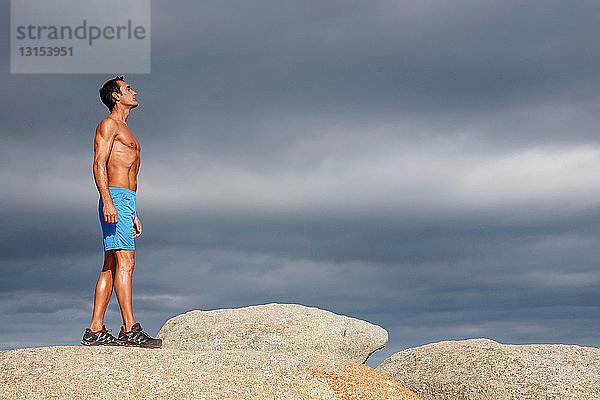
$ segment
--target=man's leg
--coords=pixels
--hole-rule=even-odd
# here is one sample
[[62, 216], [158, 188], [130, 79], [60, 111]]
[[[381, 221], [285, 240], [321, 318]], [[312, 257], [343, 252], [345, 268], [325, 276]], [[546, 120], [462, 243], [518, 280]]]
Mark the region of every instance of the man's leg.
[[115, 250], [116, 264], [116, 273], [114, 281], [114, 287], [121, 310], [123, 321], [123, 326], [120, 331], [118, 337], [118, 344], [129, 346], [133, 346], [151, 348], [160, 348], [162, 345], [162, 339], [151, 338], [148, 334], [144, 332], [139, 322], [135, 322], [132, 309], [132, 280], [135, 261], [134, 260], [135, 250]]
[[115, 275], [116, 267], [116, 260], [113, 249], [105, 252], [103, 267], [101, 272], [95, 289], [94, 306], [90, 328], [94, 333], [103, 329], [103, 320], [113, 289], [113, 279]]
[[129, 331], [135, 322], [132, 309], [132, 279], [135, 261], [134, 260], [134, 250], [115, 250], [114, 252], [116, 260], [116, 272], [114, 280], [114, 287], [121, 311], [125, 331]]

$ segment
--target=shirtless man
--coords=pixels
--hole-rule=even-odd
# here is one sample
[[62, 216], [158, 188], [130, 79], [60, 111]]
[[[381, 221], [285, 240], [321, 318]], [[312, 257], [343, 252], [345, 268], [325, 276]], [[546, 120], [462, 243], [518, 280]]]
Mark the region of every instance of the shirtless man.
[[[95, 128], [93, 173], [100, 196], [99, 203], [99, 216], [103, 234], [104, 252], [104, 262], [95, 290], [94, 307], [90, 327], [86, 329], [81, 343], [85, 345], [121, 345], [156, 348], [162, 345], [162, 340], [152, 338], [143, 331], [139, 322], [135, 322], [132, 309], [132, 282], [135, 248], [134, 239], [142, 234], [142, 226], [136, 211], [137, 174], [140, 166], [140, 144], [128, 127], [126, 122], [131, 110], [138, 105], [136, 98], [137, 93], [120, 76], [106, 82], [100, 90], [101, 101], [110, 109], [110, 114]], [[103, 324], [104, 315], [114, 287], [121, 311], [123, 322], [118, 338], [113, 337]]]

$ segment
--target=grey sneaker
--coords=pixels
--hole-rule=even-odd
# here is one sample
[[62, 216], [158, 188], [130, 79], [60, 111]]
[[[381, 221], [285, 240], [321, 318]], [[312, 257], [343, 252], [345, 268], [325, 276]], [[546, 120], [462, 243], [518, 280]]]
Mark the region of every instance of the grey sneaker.
[[149, 348], [160, 348], [162, 345], [162, 340], [158, 339], [152, 338], [143, 331], [140, 323], [136, 323], [132, 327], [130, 331], [126, 332], [121, 328], [117, 341], [119, 345], [129, 346]]
[[119, 344], [116, 338], [110, 334], [110, 330], [106, 330], [105, 325], [101, 330], [97, 332], [93, 332], [87, 327], [85, 331], [82, 339], [80, 344], [91, 346], [118, 346]]

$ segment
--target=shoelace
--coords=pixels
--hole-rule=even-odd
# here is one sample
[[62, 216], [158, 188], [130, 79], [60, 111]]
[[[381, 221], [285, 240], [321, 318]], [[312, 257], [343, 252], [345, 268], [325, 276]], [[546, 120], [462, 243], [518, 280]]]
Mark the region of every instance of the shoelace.
[[103, 328], [104, 329], [96, 333], [98, 334], [97, 340], [100, 341], [104, 341], [113, 340], [112, 337], [113, 336], [109, 333], [113, 330]]

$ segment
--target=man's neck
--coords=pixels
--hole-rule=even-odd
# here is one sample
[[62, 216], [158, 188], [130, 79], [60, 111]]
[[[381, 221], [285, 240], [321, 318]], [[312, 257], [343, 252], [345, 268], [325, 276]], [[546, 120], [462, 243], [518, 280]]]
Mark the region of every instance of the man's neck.
[[120, 107], [117, 103], [111, 112], [110, 117], [126, 124], [127, 119], [131, 109], [130, 108], [126, 108]]

